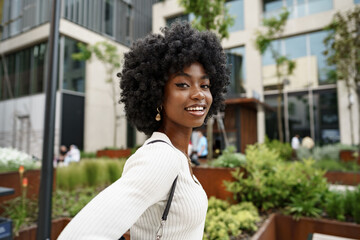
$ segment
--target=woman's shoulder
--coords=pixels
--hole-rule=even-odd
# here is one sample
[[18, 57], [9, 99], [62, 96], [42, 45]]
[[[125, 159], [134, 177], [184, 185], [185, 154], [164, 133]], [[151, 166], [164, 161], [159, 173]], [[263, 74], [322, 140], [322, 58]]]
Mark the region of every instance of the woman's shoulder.
[[169, 139], [166, 135], [161, 133], [155, 132], [150, 138], [146, 140], [144, 144], [128, 159], [126, 164], [129, 167], [133, 165], [143, 164], [146, 165], [159, 165], [159, 167], [168, 168], [176, 168], [181, 169], [181, 157], [178, 152]]

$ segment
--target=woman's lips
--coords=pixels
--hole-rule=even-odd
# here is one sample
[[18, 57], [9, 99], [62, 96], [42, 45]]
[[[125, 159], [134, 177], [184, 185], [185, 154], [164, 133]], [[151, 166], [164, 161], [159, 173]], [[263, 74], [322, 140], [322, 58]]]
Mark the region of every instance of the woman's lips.
[[189, 107], [185, 108], [186, 111], [191, 114], [195, 116], [203, 116], [205, 114], [205, 110], [206, 108], [202, 106], [192, 106], [194, 107]]

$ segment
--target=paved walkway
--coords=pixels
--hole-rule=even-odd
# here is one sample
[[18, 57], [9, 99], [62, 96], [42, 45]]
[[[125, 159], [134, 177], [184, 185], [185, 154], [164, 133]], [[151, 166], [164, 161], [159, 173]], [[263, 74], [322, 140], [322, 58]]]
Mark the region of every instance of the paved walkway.
[[344, 191], [348, 190], [353, 191], [355, 190], [355, 186], [347, 185], [338, 185], [332, 184], [329, 186], [329, 190], [334, 191]]

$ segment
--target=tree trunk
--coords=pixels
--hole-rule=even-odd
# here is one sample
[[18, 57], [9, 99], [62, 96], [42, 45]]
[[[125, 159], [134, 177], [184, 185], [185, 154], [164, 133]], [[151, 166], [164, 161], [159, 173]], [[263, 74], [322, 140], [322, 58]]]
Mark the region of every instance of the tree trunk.
[[279, 138], [280, 142], [284, 142], [283, 132], [282, 119], [282, 88], [280, 72], [279, 66], [280, 65], [276, 64], [276, 72], [278, 80], [278, 88], [277, 107], [277, 121]]
[[114, 128], [113, 141], [113, 145], [116, 149], [117, 145], [117, 119], [118, 121], [117, 107], [116, 94], [114, 81], [112, 79], [111, 83], [112, 87], [112, 94], [113, 106], [114, 122]]

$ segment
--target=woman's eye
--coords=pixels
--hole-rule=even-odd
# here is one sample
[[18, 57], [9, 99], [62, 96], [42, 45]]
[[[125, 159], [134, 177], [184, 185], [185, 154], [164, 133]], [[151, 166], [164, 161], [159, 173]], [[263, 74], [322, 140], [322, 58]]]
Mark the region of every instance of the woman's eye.
[[177, 83], [175, 84], [177, 87], [184, 88], [189, 87], [189, 85], [185, 83]]
[[210, 85], [208, 84], [203, 84], [205, 85], [200, 86], [205, 89], [209, 89], [210, 87]]

